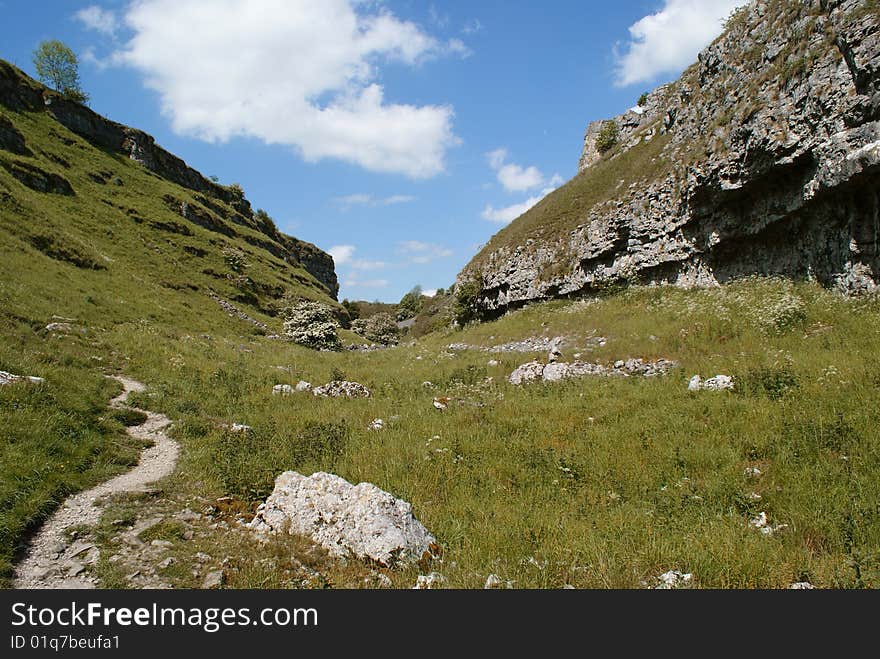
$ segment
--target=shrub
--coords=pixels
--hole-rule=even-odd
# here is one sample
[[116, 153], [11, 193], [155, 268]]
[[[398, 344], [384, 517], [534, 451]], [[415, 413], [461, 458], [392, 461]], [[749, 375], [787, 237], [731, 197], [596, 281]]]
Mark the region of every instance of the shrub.
[[310, 301], [302, 301], [285, 308], [283, 312], [286, 319], [283, 325], [283, 333], [288, 340], [303, 346], [317, 350], [325, 350], [340, 351], [342, 346], [337, 332], [339, 326], [330, 307], [322, 303]]
[[385, 345], [396, 345], [399, 340], [399, 329], [393, 315], [386, 313], [381, 313], [365, 319], [357, 319], [352, 322], [352, 330], [369, 341]]
[[611, 120], [604, 123], [597, 137], [596, 143], [596, 147], [600, 154], [604, 154], [611, 150], [618, 143], [619, 135], [619, 129], [615, 121]]
[[398, 304], [397, 319], [400, 321], [407, 320], [416, 316], [421, 311], [423, 304], [422, 287], [416, 286], [405, 294]]
[[647, 103], [648, 99], [648, 94], [649, 93], [646, 92], [642, 93], [637, 102], [638, 107], [645, 107]]
[[469, 279], [455, 286], [455, 299], [453, 307], [453, 318], [455, 322], [462, 326], [479, 318], [481, 314], [479, 306], [479, 296], [484, 286], [482, 275]]

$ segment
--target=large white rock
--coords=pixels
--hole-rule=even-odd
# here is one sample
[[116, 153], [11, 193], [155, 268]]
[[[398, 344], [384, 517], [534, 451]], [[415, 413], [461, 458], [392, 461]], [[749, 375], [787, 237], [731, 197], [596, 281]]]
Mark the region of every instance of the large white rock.
[[545, 365], [537, 361], [533, 361], [520, 366], [512, 372], [508, 379], [511, 384], [516, 385], [520, 385], [524, 383], [541, 379], [544, 371]]
[[293, 471], [286, 471], [276, 479], [274, 491], [258, 509], [255, 518], [248, 524], [249, 528], [262, 532], [285, 532], [308, 537], [334, 555], [341, 557], [352, 556], [362, 559], [369, 559], [388, 567], [416, 562], [424, 557], [433, 555], [436, 548], [436, 540], [414, 516], [411, 504], [399, 499], [370, 483], [351, 484], [337, 475], [319, 472], [307, 477]]
[[325, 385], [313, 389], [312, 392], [315, 396], [337, 398], [337, 397], [358, 398], [369, 398], [371, 395], [370, 391], [364, 386], [356, 382], [340, 381], [331, 381]]

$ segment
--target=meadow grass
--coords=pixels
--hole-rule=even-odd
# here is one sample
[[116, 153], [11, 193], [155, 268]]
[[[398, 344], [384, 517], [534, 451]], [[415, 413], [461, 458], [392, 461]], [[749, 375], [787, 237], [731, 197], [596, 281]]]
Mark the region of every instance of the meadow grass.
[[[284, 469], [333, 471], [352, 482], [369, 481], [413, 503], [416, 514], [437, 537], [444, 551], [438, 568], [452, 587], [481, 587], [490, 572], [519, 587], [640, 587], [671, 568], [694, 573], [699, 587], [778, 588], [803, 579], [824, 587], [880, 586], [880, 434], [878, 430], [878, 302], [846, 301], [813, 285], [771, 280], [755, 280], [714, 290], [638, 289], [592, 303], [551, 301], [463, 331], [434, 334], [418, 342], [376, 353], [318, 353], [258, 337], [199, 337], [147, 323], [114, 328], [108, 338], [124, 355], [128, 371], [151, 385], [136, 401], [176, 419], [175, 434], [185, 449], [173, 487], [183, 496], [232, 497], [250, 510], [271, 491], [274, 478]], [[444, 348], [451, 341], [490, 345], [537, 335], [570, 337], [569, 360], [581, 340], [601, 334], [608, 342], [585, 357], [605, 362], [634, 357], [675, 359], [681, 366], [665, 378], [586, 379], [514, 388], [504, 378], [515, 366], [537, 355], [452, 353]], [[306, 379], [318, 385], [341, 375], [369, 386], [374, 397], [363, 400], [323, 400], [309, 395], [271, 396], [272, 385]], [[733, 374], [738, 385], [734, 392], [688, 392], [687, 381], [694, 374]], [[749, 520], [761, 511], [786, 528], [768, 537], [749, 526]], [[254, 434], [245, 438], [222, 429], [231, 421], [252, 426]], [[430, 402], [440, 394], [453, 398], [448, 410], [439, 413]], [[376, 417], [385, 419], [388, 429], [376, 433], [366, 427]]]

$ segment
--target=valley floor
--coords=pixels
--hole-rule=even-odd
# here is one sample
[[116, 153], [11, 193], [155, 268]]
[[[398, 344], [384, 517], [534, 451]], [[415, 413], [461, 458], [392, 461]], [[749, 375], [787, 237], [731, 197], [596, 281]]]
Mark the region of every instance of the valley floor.
[[[846, 300], [811, 284], [756, 279], [713, 290], [633, 289], [602, 300], [540, 303], [487, 324], [440, 332], [392, 349], [368, 353], [319, 353], [254, 334], [243, 322], [238, 333], [188, 320], [184, 330], [144, 319], [83, 332], [48, 332], [16, 318], [4, 319], [0, 370], [46, 378], [45, 384], [0, 386], [0, 483], [0, 537], [7, 579], [23, 539], [68, 495], [132, 468], [143, 445], [123, 431], [135, 421], [107, 406], [115, 387], [104, 375], [124, 374], [148, 385], [128, 403], [167, 416], [181, 451], [176, 471], [147, 491], [113, 497], [98, 521], [70, 530], [76, 541], [94, 545], [100, 556], [80, 572], [102, 587], [412, 587], [419, 574], [442, 573], [448, 588], [482, 588], [492, 574], [498, 583], [518, 588], [639, 588], [656, 586], [669, 570], [694, 575], [686, 586], [706, 588], [785, 588], [799, 581], [826, 588], [880, 588], [880, 300]], [[286, 470], [333, 472], [353, 483], [367, 481], [413, 504], [415, 515], [436, 537], [444, 553], [436, 562], [398, 571], [332, 559], [302, 539], [284, 536], [261, 543], [242, 525], [271, 491], [276, 475]], [[652, 377], [581, 377], [558, 382], [508, 383], [508, 375], [524, 362], [547, 359], [546, 340], [562, 337], [561, 362], [674, 361], [671, 371]], [[373, 392], [370, 399], [321, 399], [306, 393], [272, 396], [273, 386], [306, 380], [318, 386], [336, 378], [361, 382]], [[693, 375], [733, 377], [732, 391], [689, 391]], [[449, 398], [446, 410], [434, 407], [434, 398]], [[233, 432], [232, 424], [248, 425], [252, 432]], [[385, 421], [383, 430], [369, 429], [377, 417]]]

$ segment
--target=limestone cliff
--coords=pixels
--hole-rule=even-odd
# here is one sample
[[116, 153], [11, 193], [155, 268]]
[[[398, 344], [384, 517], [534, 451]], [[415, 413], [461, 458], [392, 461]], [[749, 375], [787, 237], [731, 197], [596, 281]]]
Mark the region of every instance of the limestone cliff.
[[[332, 257], [315, 246], [282, 233], [266, 215], [254, 211], [238, 186], [224, 186], [210, 180], [188, 165], [181, 159], [158, 146], [153, 137], [141, 131], [112, 121], [77, 103], [67, 100], [57, 93], [37, 83], [9, 63], [0, 60], [0, 105], [15, 111], [45, 111], [66, 128], [102, 149], [128, 157], [163, 178], [200, 194], [198, 198], [204, 209], [197, 209], [172, 198], [164, 200], [180, 215], [209, 229], [225, 226], [225, 222], [215, 220], [213, 216], [256, 230], [266, 236], [258, 245], [294, 265], [299, 265], [324, 286], [331, 297], [336, 298], [339, 287]], [[18, 144], [12, 127], [0, 116], [0, 146], [15, 152]], [[231, 214], [214, 200], [221, 202], [234, 210]]]
[[619, 282], [663, 283], [683, 286], [714, 285], [753, 274], [810, 278], [851, 293], [876, 289], [880, 278], [880, 6], [877, 0], [755, 0], [731, 17], [724, 32], [676, 82], [654, 91], [642, 106], [617, 117], [618, 144], [602, 156], [595, 147], [600, 122], [588, 128], [578, 175], [495, 236], [458, 277], [459, 284], [476, 282], [480, 291], [475, 302], [484, 316], [491, 316], [534, 300], [588, 294]]

